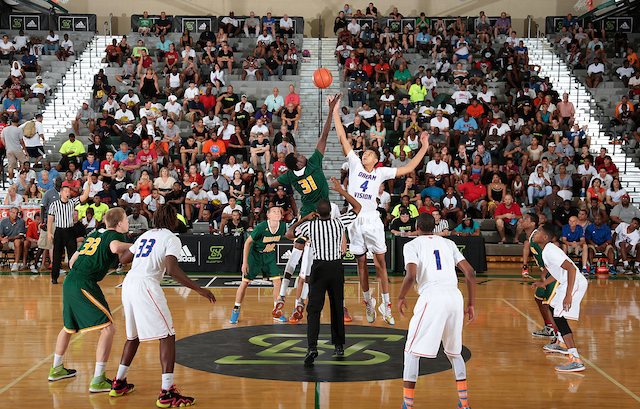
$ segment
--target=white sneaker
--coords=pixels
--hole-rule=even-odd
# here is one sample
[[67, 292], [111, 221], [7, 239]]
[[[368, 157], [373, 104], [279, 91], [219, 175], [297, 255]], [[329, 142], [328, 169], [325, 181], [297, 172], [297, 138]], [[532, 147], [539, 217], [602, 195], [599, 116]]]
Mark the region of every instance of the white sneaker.
[[376, 312], [375, 308], [376, 304], [376, 300], [375, 298], [371, 298], [369, 302], [363, 301], [364, 305], [365, 303], [367, 320], [370, 324], [374, 322], [376, 318]]
[[11, 267], [11, 271], [13, 272], [17, 272], [19, 270], [19, 266], [18, 263], [13, 263]]
[[38, 270], [35, 265], [36, 264], [31, 264], [30, 269], [30, 271], [34, 274], [38, 274]]
[[67, 271], [63, 269], [60, 269], [59, 271], [59, 275], [66, 275], [67, 273]]
[[386, 307], [384, 303], [382, 303], [378, 306], [378, 310], [381, 314], [385, 322], [390, 325], [395, 325], [395, 321], [392, 315], [391, 310], [391, 303], [390, 302], [386, 305]]
[[119, 264], [116, 270], [116, 272], [122, 272], [124, 270], [124, 266], [121, 264]]

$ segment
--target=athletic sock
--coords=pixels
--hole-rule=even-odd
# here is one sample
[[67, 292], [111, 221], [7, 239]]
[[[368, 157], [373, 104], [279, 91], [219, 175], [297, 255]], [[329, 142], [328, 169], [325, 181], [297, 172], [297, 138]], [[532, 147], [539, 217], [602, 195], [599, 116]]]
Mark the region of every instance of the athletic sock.
[[304, 282], [303, 285], [300, 298], [301, 303], [305, 303], [306, 299], [307, 300], [309, 292], [309, 284], [306, 282]]
[[464, 408], [468, 408], [469, 406], [468, 402], [467, 385], [466, 379], [464, 380], [457, 380], [456, 382], [459, 398], [460, 407]]
[[563, 343], [564, 343], [564, 340], [562, 336], [559, 332], [556, 332], [556, 337], [558, 342]]
[[544, 323], [545, 327], [552, 327], [552, 322], [547, 320], [544, 320]]
[[234, 308], [232, 309], [237, 310], [239, 311], [241, 306], [241, 303], [236, 303], [238, 302], [234, 303]]
[[162, 390], [169, 390], [173, 384], [174, 374], [172, 373], [163, 373], [162, 376]]
[[56, 368], [62, 365], [63, 365], [63, 359], [64, 355], [62, 355], [54, 354], [54, 356], [53, 367]]
[[120, 364], [118, 368], [117, 374], [116, 377], [117, 380], [122, 380], [126, 379], [128, 373], [129, 367], [130, 366], [127, 366]]
[[568, 350], [569, 354], [579, 359], [580, 357], [578, 353], [577, 348], [571, 348], [569, 349]]
[[280, 292], [279, 296], [283, 299], [286, 295], [286, 293], [290, 283], [290, 279], [288, 278], [284, 278], [283, 276], [282, 280]]
[[368, 303], [370, 302], [371, 298], [371, 296], [370, 291], [363, 291], [364, 301]]
[[346, 301], [343, 297], [343, 308], [346, 308]]
[[94, 373], [94, 378], [100, 377], [105, 371], [106, 369], [107, 362], [96, 362]]
[[384, 294], [382, 294], [382, 299], [385, 306], [389, 304], [390, 302], [390, 298], [388, 293]]
[[404, 404], [403, 408], [405, 407], [409, 409], [413, 408], [414, 401], [415, 389], [411, 388], [403, 388], [403, 398]]
[[300, 305], [304, 305], [302, 301], [299, 299], [298, 298], [295, 302], [295, 307], [298, 307]]

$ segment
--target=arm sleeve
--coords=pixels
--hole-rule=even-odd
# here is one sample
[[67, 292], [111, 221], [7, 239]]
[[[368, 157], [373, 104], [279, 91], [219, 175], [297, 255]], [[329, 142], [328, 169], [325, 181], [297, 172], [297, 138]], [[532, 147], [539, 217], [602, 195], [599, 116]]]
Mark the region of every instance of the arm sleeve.
[[347, 161], [348, 161], [350, 170], [351, 170], [351, 168], [356, 166], [361, 163], [359, 158], [357, 154], [352, 150], [350, 150], [346, 157]]
[[395, 179], [397, 174], [397, 168], [381, 167], [379, 169], [378, 167], [378, 172], [380, 175], [382, 181], [388, 180], [391, 179]]
[[173, 256], [179, 259], [180, 258], [181, 250], [181, 242], [179, 238], [172, 234], [168, 237], [166, 245], [166, 255], [169, 256]]
[[405, 245], [403, 249], [403, 253], [405, 265], [405, 267], [409, 264], [414, 264], [418, 265], [420, 260], [418, 252], [415, 245]]
[[357, 217], [357, 215], [353, 210], [349, 210], [349, 211], [343, 214], [339, 217], [340, 222], [342, 223], [345, 228], [347, 228], [354, 222]]

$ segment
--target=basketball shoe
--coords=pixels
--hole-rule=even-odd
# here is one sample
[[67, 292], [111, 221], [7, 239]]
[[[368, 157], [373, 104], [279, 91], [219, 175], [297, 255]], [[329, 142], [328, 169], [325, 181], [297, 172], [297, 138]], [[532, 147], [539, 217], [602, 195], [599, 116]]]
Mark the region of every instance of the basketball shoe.
[[551, 338], [555, 337], [555, 334], [552, 328], [548, 326], [545, 326], [544, 328], [538, 331], [536, 331], [532, 332], [532, 335], [538, 337], [546, 337]]
[[303, 318], [304, 310], [304, 304], [300, 304], [295, 307], [289, 320], [290, 323], [299, 323], [302, 318]]
[[543, 348], [545, 351], [563, 354], [568, 355], [569, 353], [567, 348], [565, 344], [561, 342], [557, 341], [555, 343], [551, 343], [544, 346]]
[[112, 381], [106, 378], [105, 371], [99, 376], [93, 378], [90, 384], [89, 389], [90, 393], [106, 392], [110, 392], [112, 388]]
[[352, 319], [346, 307], [343, 307], [344, 322], [352, 322]]
[[525, 278], [530, 278], [529, 269], [527, 265], [523, 265], [522, 272], [522, 277]]
[[570, 354], [568, 361], [563, 364], [555, 366], [555, 370], [559, 372], [579, 372], [585, 370], [585, 366], [581, 359], [577, 358]]
[[194, 398], [181, 395], [179, 391], [174, 384], [169, 390], [162, 390], [160, 395], [157, 400], [156, 405], [161, 408], [181, 407], [192, 406], [195, 402]]
[[237, 324], [240, 312], [240, 311], [241, 310], [233, 308], [235, 309], [232, 309], [232, 313], [230, 318], [229, 321], [232, 324]]
[[272, 311], [272, 315], [274, 319], [277, 319], [281, 317], [282, 315], [282, 309], [284, 305], [284, 300], [283, 302], [280, 298], [279, 300], [277, 300], [273, 310]]
[[109, 393], [109, 396], [114, 397], [119, 397], [125, 394], [132, 393], [135, 389], [134, 384], [128, 384], [125, 379], [119, 380], [114, 380], [112, 383], [112, 387]]
[[371, 298], [369, 302], [363, 301], [363, 304], [365, 304], [367, 321], [370, 323], [374, 322], [376, 318], [376, 310], [375, 308], [376, 304], [376, 300], [375, 298]]
[[382, 316], [384, 321], [388, 324], [391, 325], [395, 325], [395, 321], [392, 315], [391, 308], [391, 303], [385, 304], [381, 303], [378, 307], [378, 310]]
[[48, 378], [49, 381], [55, 381], [76, 376], [77, 375], [77, 371], [73, 369], [68, 369], [63, 367], [63, 365], [59, 365], [59, 366], [54, 368], [53, 365], [50, 369], [50, 372]]

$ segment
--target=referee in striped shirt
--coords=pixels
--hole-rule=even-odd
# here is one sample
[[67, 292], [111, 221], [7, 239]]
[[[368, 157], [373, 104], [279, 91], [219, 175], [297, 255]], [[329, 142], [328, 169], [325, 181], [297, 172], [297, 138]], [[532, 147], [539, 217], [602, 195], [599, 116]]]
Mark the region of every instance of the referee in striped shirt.
[[[52, 284], [58, 284], [59, 273], [65, 249], [70, 260], [77, 249], [76, 238], [73, 230], [74, 224], [74, 214], [75, 206], [82, 203], [83, 204], [87, 201], [90, 189], [86, 185], [81, 196], [73, 198], [71, 198], [71, 189], [67, 186], [62, 186], [60, 190], [60, 199], [51, 203], [48, 209], [47, 228], [47, 234], [49, 242], [53, 243], [53, 255], [51, 275]], [[52, 232], [54, 222], [56, 227], [54, 235]]]
[[345, 331], [343, 310], [344, 290], [344, 271], [342, 263], [343, 247], [343, 240], [346, 227], [356, 218], [361, 206], [355, 199], [344, 190], [336, 178], [330, 178], [335, 186], [331, 188], [344, 196], [351, 205], [353, 209], [335, 219], [331, 219], [331, 203], [326, 199], [321, 199], [317, 202], [316, 210], [294, 224], [288, 231], [286, 235], [289, 239], [295, 239], [295, 231], [309, 239], [314, 259], [310, 274], [307, 278], [309, 282], [309, 294], [307, 312], [307, 323], [308, 349], [304, 362], [311, 365], [318, 355], [317, 345], [320, 328], [320, 317], [325, 301], [325, 292], [329, 295], [331, 314], [331, 341], [335, 346], [334, 356], [344, 356]]

